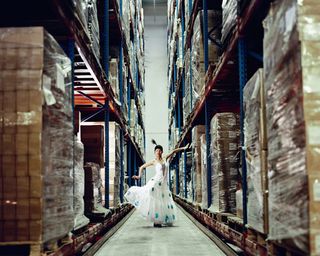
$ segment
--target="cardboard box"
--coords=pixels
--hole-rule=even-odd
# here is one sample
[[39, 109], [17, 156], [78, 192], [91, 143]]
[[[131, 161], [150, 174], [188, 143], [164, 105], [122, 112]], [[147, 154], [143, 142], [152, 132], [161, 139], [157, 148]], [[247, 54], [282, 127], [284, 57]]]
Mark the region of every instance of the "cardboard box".
[[30, 198], [30, 219], [33, 220], [42, 220], [42, 205], [43, 207], [42, 199], [40, 198]]
[[29, 236], [31, 241], [41, 241], [42, 239], [42, 234], [43, 226], [42, 221], [36, 220], [33, 220], [29, 221]]
[[15, 156], [13, 155], [2, 155], [2, 176], [5, 177], [13, 177], [15, 174]]
[[17, 198], [21, 199], [24, 198], [28, 198], [30, 194], [30, 187], [32, 187], [32, 184], [30, 184], [29, 177], [27, 176], [21, 176], [19, 177], [14, 177], [16, 178], [17, 186]]
[[41, 155], [30, 155], [28, 158], [28, 170], [29, 176], [40, 176], [42, 173], [42, 166]]
[[28, 174], [28, 156], [26, 155], [16, 155], [15, 158], [15, 175], [18, 177], [22, 176], [27, 176]]
[[18, 200], [17, 198], [16, 211], [16, 219], [19, 220], [29, 220], [30, 218], [30, 206], [29, 199], [27, 198], [19, 198]]
[[15, 151], [16, 155], [28, 155], [28, 140], [29, 134], [23, 133], [18, 133], [15, 135], [15, 139], [16, 149]]
[[1, 177], [3, 185], [3, 197], [5, 201], [7, 200], [12, 201], [16, 200], [17, 196], [17, 181], [16, 177]]
[[3, 221], [3, 230], [5, 230], [5, 232], [3, 232], [3, 240], [4, 242], [9, 241], [7, 242], [14, 241], [15, 241], [17, 236], [16, 235], [17, 228], [16, 225], [16, 221]]
[[29, 221], [23, 220], [19, 221], [17, 221], [17, 240], [20, 241], [29, 241]]

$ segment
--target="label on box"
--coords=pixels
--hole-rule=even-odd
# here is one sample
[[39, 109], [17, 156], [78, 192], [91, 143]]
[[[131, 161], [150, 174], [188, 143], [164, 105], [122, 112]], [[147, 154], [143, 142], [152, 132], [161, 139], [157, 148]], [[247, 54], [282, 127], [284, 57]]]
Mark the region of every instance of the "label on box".
[[315, 238], [315, 252], [318, 254], [320, 251], [320, 235], [316, 235]]
[[64, 74], [63, 70], [60, 65], [56, 63], [56, 70], [57, 68], [56, 77], [56, 84], [57, 88], [61, 89], [64, 93], [65, 91], [65, 87]]
[[316, 201], [320, 201], [320, 184], [319, 180], [316, 179], [314, 182], [313, 187], [313, 198], [314, 196], [313, 200]]
[[227, 123], [229, 124], [227, 125], [234, 126], [236, 125], [236, 119], [234, 118], [229, 118]]
[[237, 137], [237, 133], [234, 131], [229, 131], [229, 138], [236, 138]]
[[56, 103], [55, 97], [54, 96], [51, 91], [51, 78], [45, 75], [43, 75], [43, 93], [45, 100], [45, 101], [48, 106], [53, 105]]
[[237, 150], [237, 143], [229, 143], [229, 150]]
[[309, 124], [307, 125], [308, 141], [309, 145], [320, 145], [320, 125], [314, 124]]

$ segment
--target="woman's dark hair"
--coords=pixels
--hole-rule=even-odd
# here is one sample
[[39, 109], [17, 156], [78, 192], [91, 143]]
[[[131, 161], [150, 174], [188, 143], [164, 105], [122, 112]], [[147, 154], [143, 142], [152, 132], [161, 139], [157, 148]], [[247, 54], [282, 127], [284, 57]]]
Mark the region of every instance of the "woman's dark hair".
[[154, 151], [157, 151], [155, 150], [160, 149], [163, 153], [163, 148], [160, 144], [159, 146], [153, 138], [151, 142], [155, 145]]

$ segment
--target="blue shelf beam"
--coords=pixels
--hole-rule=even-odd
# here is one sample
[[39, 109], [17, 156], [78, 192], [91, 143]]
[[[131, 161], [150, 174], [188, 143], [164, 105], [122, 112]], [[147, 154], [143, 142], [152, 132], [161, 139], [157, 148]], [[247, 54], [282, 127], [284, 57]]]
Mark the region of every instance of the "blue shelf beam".
[[238, 55], [239, 69], [240, 101], [240, 127], [241, 131], [240, 136], [241, 154], [242, 166], [242, 178], [243, 200], [243, 223], [246, 228], [247, 220], [247, 172], [245, 155], [244, 144], [244, 120], [243, 97], [243, 90], [247, 81], [247, 53], [245, 39], [244, 37], [240, 37], [238, 43]]
[[109, 103], [107, 99], [105, 102], [104, 110], [105, 108], [105, 123], [104, 127], [105, 135], [105, 159], [104, 163], [105, 167], [105, 208], [109, 209]]
[[120, 133], [120, 202], [123, 203], [124, 201], [124, 162], [124, 151], [123, 153], [124, 147], [124, 141], [123, 130], [121, 130]]
[[128, 167], [127, 165], [128, 171], [127, 169], [128, 177], [128, 186], [131, 187], [132, 183], [132, 161], [131, 163], [132, 155], [132, 146], [130, 142], [129, 142], [127, 146], [128, 150]]
[[187, 198], [187, 152], [188, 151], [184, 150], [184, 197]]
[[104, 13], [103, 17], [103, 21], [102, 40], [102, 60], [103, 66], [107, 79], [109, 78], [109, 0], [104, 0], [104, 6], [103, 13]]

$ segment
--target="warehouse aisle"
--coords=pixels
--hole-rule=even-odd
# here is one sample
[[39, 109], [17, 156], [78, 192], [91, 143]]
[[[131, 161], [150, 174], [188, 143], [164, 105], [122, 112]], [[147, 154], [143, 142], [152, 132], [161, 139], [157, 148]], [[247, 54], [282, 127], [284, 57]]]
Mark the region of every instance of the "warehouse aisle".
[[136, 210], [128, 220], [100, 249], [95, 255], [100, 256], [110, 255], [111, 256], [128, 256], [129, 254], [133, 256], [139, 255], [140, 256], [183, 256], [192, 256], [196, 255], [207, 256], [213, 256], [226, 255], [204, 234], [184, 215], [180, 209], [178, 209], [178, 220], [175, 227], [171, 227], [155, 228], [150, 224], [142, 219]]

